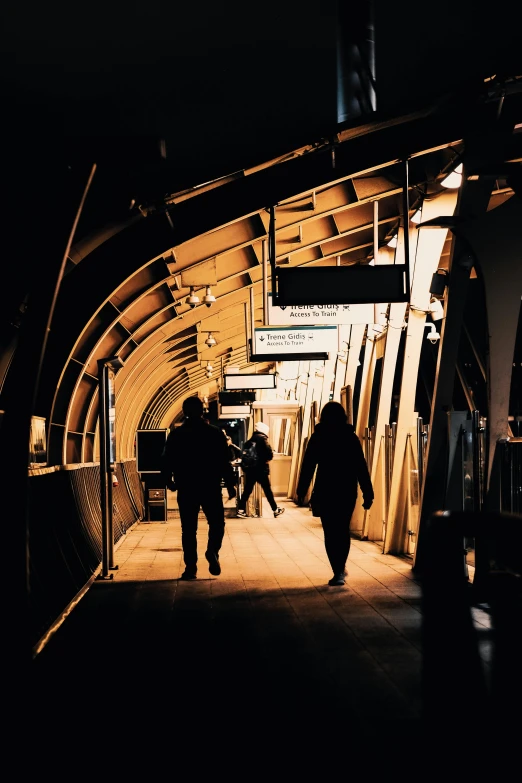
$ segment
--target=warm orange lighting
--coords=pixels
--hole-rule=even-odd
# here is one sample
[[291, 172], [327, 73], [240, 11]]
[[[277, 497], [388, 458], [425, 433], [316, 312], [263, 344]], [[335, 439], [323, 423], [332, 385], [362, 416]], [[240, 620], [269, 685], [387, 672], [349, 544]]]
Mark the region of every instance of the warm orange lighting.
[[460, 164], [442, 180], [441, 185], [446, 188], [451, 189], [455, 189], [460, 187], [462, 180], [462, 176], [463, 166], [464, 165]]

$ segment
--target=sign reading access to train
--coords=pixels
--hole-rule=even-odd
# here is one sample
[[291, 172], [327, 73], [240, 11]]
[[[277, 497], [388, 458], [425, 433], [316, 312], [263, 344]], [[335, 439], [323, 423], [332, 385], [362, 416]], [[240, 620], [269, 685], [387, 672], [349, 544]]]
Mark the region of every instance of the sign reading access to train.
[[255, 350], [255, 354], [263, 355], [272, 354], [327, 353], [336, 352], [338, 343], [336, 326], [305, 326], [299, 325], [295, 328], [283, 326], [275, 327], [263, 327], [255, 328]]
[[268, 325], [301, 325], [330, 324], [341, 325], [373, 323], [374, 317], [373, 304], [347, 304], [301, 305], [277, 306], [272, 304], [272, 294], [268, 292]]

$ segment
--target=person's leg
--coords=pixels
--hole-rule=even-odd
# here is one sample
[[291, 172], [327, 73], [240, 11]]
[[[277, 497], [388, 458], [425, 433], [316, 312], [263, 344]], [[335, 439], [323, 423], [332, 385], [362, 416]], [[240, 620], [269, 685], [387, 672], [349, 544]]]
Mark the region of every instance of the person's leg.
[[225, 529], [225, 521], [223, 500], [221, 487], [213, 487], [206, 491], [202, 497], [201, 505], [209, 526], [208, 533], [208, 542], [207, 551], [218, 554], [221, 548]]
[[338, 534], [338, 520], [334, 513], [323, 510], [320, 518], [323, 529], [325, 548], [330, 565], [334, 574], [340, 573], [343, 569], [339, 566], [342, 566], [342, 556], [339, 555]]
[[246, 511], [246, 505], [249, 498], [252, 492], [256, 482], [256, 477], [252, 470], [244, 470], [245, 481], [243, 493], [237, 505], [238, 510]]
[[[344, 574], [351, 543], [349, 521], [354, 510], [340, 507], [336, 510], [324, 508], [321, 515], [321, 521], [323, 528], [326, 553], [334, 575]], [[347, 511], [351, 513], [347, 519]]]
[[184, 560], [187, 572], [196, 574], [197, 569], [197, 539], [198, 517], [200, 505], [200, 500], [198, 496], [191, 492], [184, 491], [180, 489], [178, 492], [178, 503], [180, 514], [182, 533], [182, 544]]
[[261, 486], [263, 490], [269, 504], [273, 512], [277, 511], [278, 506], [275, 500], [271, 486], [269, 474], [260, 474], [257, 479]]

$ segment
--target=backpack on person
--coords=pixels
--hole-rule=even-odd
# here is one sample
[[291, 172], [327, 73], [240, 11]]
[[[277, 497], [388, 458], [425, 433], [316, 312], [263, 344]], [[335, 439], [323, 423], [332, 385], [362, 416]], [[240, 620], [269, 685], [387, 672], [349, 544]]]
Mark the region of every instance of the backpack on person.
[[244, 445], [242, 449], [241, 458], [241, 463], [242, 467], [248, 469], [257, 467], [259, 463], [259, 458], [257, 450], [256, 443], [252, 440], [248, 440]]

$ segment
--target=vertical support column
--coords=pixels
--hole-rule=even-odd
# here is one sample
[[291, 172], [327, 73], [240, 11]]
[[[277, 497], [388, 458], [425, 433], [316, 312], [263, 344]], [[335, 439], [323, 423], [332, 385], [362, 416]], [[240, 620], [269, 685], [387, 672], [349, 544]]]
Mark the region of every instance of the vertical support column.
[[[441, 328], [441, 337], [436, 370], [429, 429], [424, 483], [421, 502], [418, 543], [415, 554], [414, 569], [420, 573], [423, 568], [424, 551], [423, 530], [432, 515], [443, 507], [446, 490], [445, 477], [448, 463], [449, 443], [447, 424], [447, 413], [452, 404], [455, 374], [455, 368], [472, 263], [468, 241], [455, 236], [453, 240], [450, 264], [450, 283], [447, 288], [445, 315]], [[490, 180], [467, 181], [464, 176], [458, 214], [487, 214], [492, 185]], [[456, 200], [459, 193], [450, 190]], [[446, 211], [437, 214], [453, 214]]]
[[268, 325], [268, 250], [268, 245], [267, 240], [263, 240], [262, 245], [262, 271], [263, 279], [262, 277], [263, 285], [263, 325]]
[[361, 386], [357, 416], [356, 434], [361, 438], [368, 424], [368, 418], [370, 406], [372, 386], [375, 366], [375, 357], [376, 353], [373, 329], [368, 326], [363, 363]]
[[109, 572], [109, 482], [108, 428], [108, 367], [103, 360], [98, 363], [100, 368], [99, 393], [99, 417], [100, 449], [100, 494], [102, 541], [102, 569], [98, 578], [105, 579], [114, 577]]
[[249, 360], [250, 362], [252, 357], [255, 353], [254, 336], [251, 332], [251, 326], [248, 315], [248, 305], [246, 301], [242, 304], [244, 304], [244, 317], [245, 333], [247, 337], [247, 346], [249, 346], [249, 350], [247, 352]]
[[[390, 316], [384, 352], [383, 363], [375, 428], [375, 441], [376, 446], [381, 443], [382, 436], [387, 434], [386, 429], [389, 425], [389, 420], [394, 378], [406, 308], [406, 303], [392, 303], [390, 307]], [[379, 459], [379, 448], [377, 447], [373, 451], [371, 464], [368, 465], [373, 484], [377, 479], [377, 474]], [[363, 529], [363, 535], [367, 535], [372, 522], [372, 515], [379, 514], [380, 508], [372, 506], [365, 514]]]
[[113, 487], [112, 483], [114, 464], [116, 460], [115, 447], [115, 431], [114, 370], [123, 366], [123, 362], [119, 356], [98, 360], [99, 376], [99, 431], [100, 453], [100, 499], [102, 523], [102, 569], [98, 579], [114, 578], [108, 571], [118, 569], [114, 564], [113, 496]]
[[324, 368], [323, 383], [319, 407], [321, 411], [324, 406], [330, 399], [330, 393], [334, 376], [336, 358], [330, 358], [324, 362]]
[[417, 453], [418, 471], [419, 491], [419, 495], [421, 495], [423, 486], [424, 476], [424, 430], [422, 417], [417, 417]]
[[345, 382], [346, 369], [348, 360], [348, 349], [350, 333], [350, 325], [338, 325], [338, 334], [339, 338], [338, 342], [339, 346], [339, 350], [336, 364], [333, 395], [333, 400], [339, 402], [340, 400], [340, 391]]
[[275, 207], [271, 206], [268, 211], [270, 216], [269, 227], [268, 242], [269, 260], [271, 268], [272, 280], [272, 304], [277, 306], [278, 302], [277, 277], [276, 266], [276, 222]]
[[405, 288], [407, 293], [409, 293], [411, 280], [410, 267], [411, 262], [410, 253], [410, 230], [409, 207], [409, 166], [407, 158], [404, 162], [404, 176], [402, 196], [403, 225], [404, 237], [405, 272]]
[[250, 314], [250, 330], [252, 345], [252, 352], [254, 352], [255, 325], [255, 301], [253, 285], [252, 287], [251, 285], [249, 294]]
[[[398, 551], [401, 545], [402, 537], [403, 510], [400, 506], [401, 502], [401, 484], [403, 475], [407, 438], [415, 419], [415, 402], [418, 372], [422, 343], [425, 338], [425, 323], [430, 297], [429, 291], [432, 275], [436, 271], [447, 234], [447, 229], [438, 228], [432, 229], [419, 229], [419, 233], [410, 298], [410, 303], [400, 395], [400, 403], [395, 440], [387, 531], [385, 546], [385, 553]], [[457, 192], [447, 191], [436, 199], [424, 203], [422, 217], [423, 221], [431, 219], [442, 214], [447, 215], [453, 214], [457, 201]], [[404, 242], [409, 234], [409, 224], [403, 232]], [[440, 356], [442, 336], [439, 347]]]
[[353, 390], [355, 387], [355, 383], [360, 353], [366, 327], [364, 324], [356, 324], [351, 327], [347, 360], [344, 384], [350, 386]]

